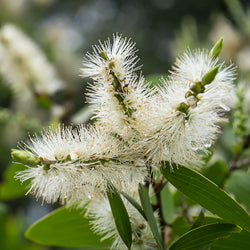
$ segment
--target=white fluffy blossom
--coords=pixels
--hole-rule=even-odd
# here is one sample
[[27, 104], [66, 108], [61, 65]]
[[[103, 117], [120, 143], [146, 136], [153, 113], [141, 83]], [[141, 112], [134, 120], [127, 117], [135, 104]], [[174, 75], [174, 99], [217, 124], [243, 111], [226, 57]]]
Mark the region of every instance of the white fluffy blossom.
[[[170, 86], [162, 88], [160, 93], [161, 99], [157, 106], [158, 106], [158, 111], [154, 115], [153, 125], [155, 129], [151, 136], [145, 137], [145, 146], [148, 156], [157, 163], [163, 161], [167, 161], [178, 164], [185, 165], [197, 162], [198, 159], [197, 154], [197, 150], [203, 150], [205, 153], [209, 147], [213, 144], [220, 130], [218, 124], [225, 120], [216, 113], [217, 112], [205, 107], [197, 105], [195, 108], [190, 108], [188, 116], [185, 114], [177, 110], [178, 99], [181, 100], [180, 95], [181, 86], [175, 85], [172, 90]], [[170, 91], [176, 89], [175, 93]], [[185, 94], [184, 90], [182, 94]]]
[[15, 26], [11, 24], [5, 24], [0, 31], [0, 73], [16, 94], [27, 102], [27, 98], [31, 98], [33, 94], [44, 95], [51, 95], [64, 87], [64, 84], [58, 77], [55, 70], [45, 57], [39, 47], [28, 37]]
[[91, 127], [87, 128], [80, 126], [74, 130], [70, 127], [66, 128], [51, 129], [44, 131], [41, 137], [36, 136], [31, 138], [29, 142], [22, 145], [23, 149], [30, 154], [36, 156], [40, 159], [40, 163], [36, 166], [28, 166], [27, 169], [18, 173], [17, 177], [23, 181], [31, 179], [31, 186], [28, 192], [35, 194], [36, 197], [40, 197], [47, 202], [54, 202], [59, 199], [62, 203], [66, 202], [83, 201], [92, 197], [105, 195], [106, 186], [108, 181], [118, 188], [125, 190], [130, 179], [133, 178], [138, 182], [142, 181], [144, 177], [144, 173], [141, 167], [135, 166], [138, 162], [134, 158], [128, 154], [120, 140], [113, 136], [106, 130], [100, 127]]
[[97, 85], [93, 86], [94, 91], [89, 94], [92, 103], [95, 110], [95, 116], [98, 120], [101, 125], [107, 127], [112, 131], [122, 136], [122, 138], [128, 141], [138, 135], [141, 131], [136, 130], [138, 124], [142, 120], [141, 117], [147, 111], [150, 104], [150, 100], [149, 97], [153, 95], [154, 91], [147, 88], [148, 86], [146, 82], [145, 84], [145, 80], [142, 76], [138, 79], [133, 79], [127, 87], [124, 96], [122, 106], [114, 95], [115, 92], [112, 88], [112, 86]]
[[136, 132], [133, 130], [136, 122], [136, 117], [140, 117], [141, 110], [147, 102], [149, 96], [154, 95], [153, 91], [149, 89], [142, 76], [138, 77], [134, 72], [140, 68], [136, 66], [137, 61], [137, 57], [135, 54], [135, 44], [126, 39], [118, 35], [113, 37], [113, 45], [109, 40], [98, 46], [93, 47], [94, 51], [93, 54], [88, 53], [83, 61], [82, 76], [91, 78], [95, 81], [90, 84], [88, 94], [87, 92], [88, 102], [91, 104], [98, 122], [120, 136], [127, 141], [134, 137]]
[[[99, 42], [99, 45], [93, 46], [93, 54], [87, 53], [83, 60], [83, 67], [81, 71], [83, 77], [89, 77], [96, 81], [104, 83], [109, 83], [113, 81], [109, 71], [111, 68], [118, 78], [124, 80], [126, 85], [133, 77], [133, 73], [141, 67], [136, 67], [137, 60], [137, 56], [135, 54], [136, 50], [135, 47], [135, 43], [131, 42], [130, 39], [122, 38], [122, 35], [113, 35], [113, 44], [109, 39], [103, 43]], [[104, 51], [104, 57], [108, 57], [105, 59], [101, 55]]]
[[[184, 165], [197, 163], [199, 159], [198, 150], [208, 153], [208, 149], [214, 143], [220, 130], [220, 123], [226, 120], [223, 117], [225, 111], [228, 111], [231, 104], [233, 93], [233, 81], [235, 78], [235, 70], [233, 66], [225, 67], [223, 63], [219, 66], [218, 71], [215, 76], [209, 84], [203, 84], [204, 77], [216, 67], [218, 60], [211, 57], [204, 51], [197, 51], [193, 53], [187, 51], [182, 58], [177, 60], [171, 76], [167, 79], [162, 81], [161, 87], [157, 89], [158, 95], [153, 97], [149, 110], [140, 124], [144, 124], [145, 137], [141, 144], [145, 151], [147, 156], [157, 164], [163, 161]], [[195, 84], [201, 89], [197, 93], [193, 92]]]

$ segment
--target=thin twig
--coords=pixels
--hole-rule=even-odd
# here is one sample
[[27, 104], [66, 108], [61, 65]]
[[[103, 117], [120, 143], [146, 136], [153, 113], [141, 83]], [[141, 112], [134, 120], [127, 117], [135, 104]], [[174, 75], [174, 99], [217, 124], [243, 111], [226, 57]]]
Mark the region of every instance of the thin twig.
[[240, 168], [245, 167], [245, 166], [250, 164], [250, 157], [243, 160], [239, 161], [237, 161], [232, 163], [229, 168], [229, 172], [231, 172], [235, 170]]
[[243, 143], [242, 149], [241, 151], [234, 155], [234, 156], [230, 164], [229, 163], [228, 172], [230, 173], [234, 170], [244, 166], [250, 163], [247, 160], [248, 158], [244, 160], [240, 161], [239, 160], [241, 157], [244, 151], [249, 148], [250, 144], [250, 134], [247, 135], [247, 136], [243, 138], [242, 145]]
[[151, 163], [152, 165], [152, 160], [148, 160], [147, 162], [146, 160], [146, 166], [148, 174], [147, 175], [145, 178], [144, 183], [145, 181], [145, 187], [149, 188], [149, 185], [152, 183], [153, 179], [153, 173]]
[[165, 228], [168, 224], [169, 227], [169, 224], [165, 221], [163, 213], [162, 204], [161, 196], [161, 192], [163, 188], [166, 184], [167, 182], [162, 178], [161, 178], [158, 183], [153, 182], [153, 188], [156, 196], [157, 202], [155, 208], [158, 209], [159, 221], [160, 225], [161, 237], [163, 247], [165, 250]]

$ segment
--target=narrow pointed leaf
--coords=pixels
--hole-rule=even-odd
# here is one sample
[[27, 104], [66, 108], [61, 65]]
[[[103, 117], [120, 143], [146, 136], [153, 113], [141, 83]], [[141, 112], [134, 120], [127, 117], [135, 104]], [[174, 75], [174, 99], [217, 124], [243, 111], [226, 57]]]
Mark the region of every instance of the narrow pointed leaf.
[[194, 229], [201, 226], [206, 224], [206, 220], [203, 212], [202, 210], [199, 215], [195, 220], [191, 228], [192, 229]]
[[166, 179], [167, 179], [179, 190], [192, 199], [211, 212], [216, 214], [227, 221], [231, 223], [239, 225], [246, 230], [250, 232], [250, 217], [246, 210], [237, 202], [230, 197], [226, 192], [221, 189], [215, 184], [205, 177], [197, 172], [186, 167], [182, 166], [178, 167], [174, 166], [172, 171], [170, 167], [162, 167], [161, 171]]
[[160, 234], [159, 234], [156, 221], [150, 201], [147, 188], [140, 183], [139, 186], [139, 194], [141, 202], [141, 204], [147, 218], [149, 226], [156, 241], [159, 249], [163, 249], [163, 247], [161, 241]]
[[146, 220], [147, 220], [146, 216], [140, 205], [137, 201], [127, 194], [121, 191], [120, 193], [131, 203], [131, 206], [132, 204], [145, 219]]
[[116, 189], [113, 186], [109, 188], [108, 189], [107, 193], [110, 205], [117, 229], [121, 238], [127, 247], [130, 249], [132, 242], [132, 231], [130, 222], [128, 214], [124, 204], [119, 194]]
[[222, 187], [224, 182], [227, 177], [227, 164], [222, 161], [217, 161], [208, 167], [203, 169], [202, 174], [216, 184], [220, 187]]
[[179, 238], [174, 242], [173, 242], [169, 248], [169, 250], [198, 250], [205, 246], [209, 245], [212, 242], [218, 239], [228, 237], [233, 233], [239, 233], [241, 230], [241, 228], [235, 225], [226, 223], [214, 223], [216, 224], [211, 224], [202, 226], [192, 230], [186, 233]]
[[110, 242], [105, 240], [106, 241], [101, 242], [101, 237], [95, 234], [90, 228], [89, 221], [84, 216], [84, 209], [76, 209], [70, 208], [62, 207], [57, 209], [51, 213], [42, 218], [35, 223], [29, 227], [25, 233], [26, 238], [37, 243], [51, 246], [66, 247], [96, 247], [99, 249], [103, 247], [108, 247], [110, 244]]
[[173, 198], [171, 193], [169, 189], [168, 183], [167, 183], [162, 190], [161, 193], [160, 192], [162, 202], [163, 216], [165, 220], [165, 221], [170, 223], [174, 218], [174, 209]]

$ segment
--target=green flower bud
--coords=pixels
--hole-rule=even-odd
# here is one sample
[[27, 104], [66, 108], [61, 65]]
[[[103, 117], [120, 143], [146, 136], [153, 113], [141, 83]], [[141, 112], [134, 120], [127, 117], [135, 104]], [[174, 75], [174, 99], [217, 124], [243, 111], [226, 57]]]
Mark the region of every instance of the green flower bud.
[[187, 97], [193, 96], [193, 93], [190, 91], [188, 91], [187, 93], [186, 91], [185, 98], [189, 98]]
[[209, 55], [215, 58], [217, 58], [220, 54], [222, 49], [223, 43], [223, 38], [220, 38], [213, 47], [210, 52]]
[[214, 79], [216, 75], [218, 72], [220, 65], [218, 65], [216, 66], [204, 75], [202, 79], [201, 84], [204, 86], [211, 83]]
[[107, 54], [103, 51], [102, 50], [99, 54], [104, 60], [108, 60], [108, 58]]
[[188, 113], [189, 105], [187, 105], [187, 104], [183, 102], [179, 104], [176, 110], [181, 112], [187, 115]]
[[196, 96], [200, 93], [203, 93], [205, 89], [205, 88], [202, 84], [201, 82], [197, 82], [193, 84], [190, 89], [193, 93], [194, 96]]
[[114, 62], [110, 62], [109, 65], [110, 70], [111, 69], [115, 67], [115, 66]]
[[14, 161], [20, 163], [30, 166], [34, 166], [38, 165], [41, 161], [40, 158], [30, 153], [26, 152], [22, 150], [12, 149], [11, 156]]

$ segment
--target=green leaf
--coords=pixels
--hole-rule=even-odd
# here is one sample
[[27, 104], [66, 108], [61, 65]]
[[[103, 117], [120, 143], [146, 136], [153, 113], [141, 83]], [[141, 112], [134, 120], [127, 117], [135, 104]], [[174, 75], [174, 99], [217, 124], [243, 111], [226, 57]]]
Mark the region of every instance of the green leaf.
[[212, 165], [208, 167], [203, 170], [203, 175], [219, 186], [222, 187], [227, 175], [227, 168], [226, 164], [222, 161], [216, 161], [216, 162], [212, 164]]
[[236, 234], [232, 234], [229, 238], [223, 239], [223, 238], [216, 241], [211, 244], [211, 250], [245, 250], [250, 249], [250, 233], [244, 230], [243, 229], [240, 233]]
[[4, 181], [0, 184], [0, 200], [6, 200], [18, 198], [24, 196], [27, 191], [28, 191], [29, 181], [24, 181], [26, 182], [22, 183], [18, 180], [17, 181], [14, 177], [18, 171], [21, 171], [27, 168], [25, 166], [21, 164], [11, 163], [6, 169], [3, 176]]
[[168, 183], [167, 183], [162, 190], [160, 196], [161, 194], [162, 206], [163, 212], [163, 216], [166, 222], [171, 222], [173, 220], [174, 216], [174, 208], [173, 199], [171, 193], [169, 189]]
[[249, 209], [250, 209], [250, 177], [246, 172], [239, 170], [237, 170], [232, 173], [230, 177], [225, 184], [225, 190], [234, 195], [237, 201], [244, 205]]
[[194, 229], [201, 226], [206, 224], [206, 220], [203, 212], [202, 210], [199, 215], [195, 220], [191, 228], [192, 229]]
[[228, 237], [229, 236], [233, 233], [239, 233], [241, 230], [241, 228], [235, 225], [226, 223], [214, 223], [216, 224], [211, 224], [202, 226], [192, 230], [186, 233], [179, 238], [174, 242], [173, 242], [169, 248], [169, 250], [197, 250], [201, 248], [201, 247], [209, 245], [211, 242], [216, 240], [220, 238]]
[[149, 197], [147, 188], [140, 183], [139, 186], [139, 194], [141, 202], [141, 204], [147, 218], [149, 226], [156, 241], [159, 249], [163, 249], [163, 247], [161, 241], [160, 235], [158, 231], [156, 220], [154, 216], [153, 210], [150, 202], [150, 198]]
[[187, 222], [186, 218], [182, 215], [178, 216], [175, 220], [171, 222], [172, 229], [176, 234], [180, 236], [181, 235], [185, 233], [191, 229], [191, 225]]
[[[184, 234], [191, 230], [193, 226], [192, 225], [188, 223], [187, 219], [182, 215], [181, 215], [171, 222], [171, 228], [172, 230], [169, 242], [168, 241], [168, 245], [170, 245], [176, 237], [176, 236], [180, 236]], [[223, 223], [225, 223], [226, 222], [222, 219], [218, 217], [216, 217], [206, 216], [205, 218], [206, 224]], [[193, 216], [193, 221], [195, 221], [194, 223], [198, 220], [199, 216]]]
[[182, 206], [182, 203], [185, 202], [187, 206], [190, 206], [188, 207], [193, 206], [198, 204], [198, 203], [191, 199], [187, 196], [182, 193], [178, 190], [173, 194], [173, 199], [175, 207], [176, 206]]
[[110, 205], [117, 229], [121, 238], [125, 244], [128, 248], [129, 249], [131, 248], [132, 240], [132, 231], [128, 213], [127, 212], [126, 208], [120, 196], [115, 188], [116, 187], [110, 186], [108, 189], [107, 193]]
[[146, 216], [140, 205], [137, 201], [127, 194], [122, 191], [119, 192], [132, 204], [130, 205], [132, 205], [136, 208], [139, 213], [146, 219], [144, 220], [147, 220]]
[[97, 235], [90, 229], [89, 222], [84, 216], [84, 209], [79, 209], [62, 207], [57, 209], [51, 213], [42, 218], [38, 221], [29, 227], [25, 234], [26, 238], [37, 243], [53, 246], [64, 247], [98, 247], [99, 250], [102, 247], [108, 247], [111, 242], [104, 240], [106, 241], [101, 242], [101, 237]]
[[190, 198], [197, 202], [202, 206], [207, 209], [211, 212], [216, 214], [223, 218], [229, 222], [239, 225], [248, 231], [250, 231], [250, 217], [246, 210], [238, 203], [234, 200], [224, 191], [218, 187], [218, 186], [202, 175], [195, 171], [186, 167], [173, 165], [173, 170], [165, 164], [161, 169], [163, 175], [167, 179], [178, 189]]

